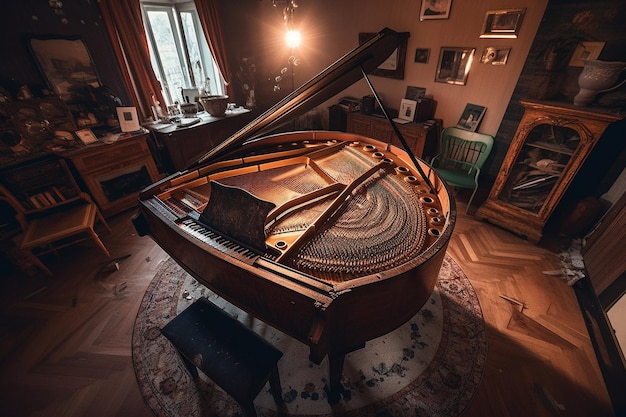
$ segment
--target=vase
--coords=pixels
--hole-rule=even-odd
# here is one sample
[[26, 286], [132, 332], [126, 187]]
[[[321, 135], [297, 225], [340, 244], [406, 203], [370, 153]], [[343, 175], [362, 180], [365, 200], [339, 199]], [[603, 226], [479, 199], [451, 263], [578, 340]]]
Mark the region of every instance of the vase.
[[579, 92], [574, 98], [574, 105], [581, 106], [588, 106], [594, 99], [596, 94], [613, 90], [619, 87], [626, 82], [626, 79], [617, 84], [616, 83], [620, 74], [626, 67], [626, 63], [617, 61], [584, 60], [584, 66], [582, 71], [578, 78], [578, 84], [580, 88]]

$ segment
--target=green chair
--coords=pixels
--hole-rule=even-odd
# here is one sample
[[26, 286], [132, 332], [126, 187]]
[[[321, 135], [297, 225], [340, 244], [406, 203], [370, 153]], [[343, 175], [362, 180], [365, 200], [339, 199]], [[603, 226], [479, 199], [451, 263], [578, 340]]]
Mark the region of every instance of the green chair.
[[440, 153], [431, 159], [431, 164], [437, 173], [450, 185], [456, 187], [474, 189], [466, 207], [467, 213], [478, 187], [478, 180], [481, 168], [492, 150], [494, 139], [491, 135], [470, 131], [454, 127], [447, 127], [442, 132], [440, 138]]

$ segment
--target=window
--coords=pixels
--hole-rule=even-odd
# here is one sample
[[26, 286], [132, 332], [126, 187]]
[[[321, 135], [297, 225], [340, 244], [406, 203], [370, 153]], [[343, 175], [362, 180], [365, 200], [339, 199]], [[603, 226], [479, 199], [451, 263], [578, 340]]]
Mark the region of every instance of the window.
[[153, 69], [161, 84], [164, 100], [170, 105], [177, 101], [184, 103], [182, 89], [191, 89], [206, 88], [208, 78], [208, 85], [211, 94], [224, 94], [223, 85], [219, 70], [210, 52], [193, 2], [163, 5], [146, 2], [142, 2], [143, 18], [149, 46]]

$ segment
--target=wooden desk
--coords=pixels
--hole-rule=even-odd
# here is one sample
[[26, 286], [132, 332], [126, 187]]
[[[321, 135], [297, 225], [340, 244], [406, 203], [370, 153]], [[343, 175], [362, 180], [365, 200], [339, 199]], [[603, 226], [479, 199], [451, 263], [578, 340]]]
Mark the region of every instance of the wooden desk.
[[[347, 116], [347, 131], [387, 142], [402, 148], [402, 145], [393, 130], [388, 120], [379, 117], [356, 112], [350, 112]], [[426, 126], [421, 123], [410, 123], [406, 124], [397, 124], [398, 128], [411, 149], [415, 156], [424, 159], [431, 157], [437, 154], [438, 144], [438, 129], [436, 124], [430, 127]]]
[[188, 127], [180, 127], [172, 124], [157, 128], [158, 124], [144, 126], [151, 131], [155, 149], [161, 161], [162, 167], [167, 173], [173, 173], [185, 170], [212, 148], [222, 142], [252, 120], [255, 114], [247, 109], [240, 108], [233, 111], [227, 111], [224, 116], [214, 117], [204, 113], [199, 113], [201, 121]]
[[64, 153], [63, 157], [71, 160], [91, 195], [105, 217], [115, 214], [135, 206], [141, 189], [159, 180], [160, 176], [147, 143], [149, 132], [145, 132], [126, 138], [121, 138], [112, 144], [96, 143]]

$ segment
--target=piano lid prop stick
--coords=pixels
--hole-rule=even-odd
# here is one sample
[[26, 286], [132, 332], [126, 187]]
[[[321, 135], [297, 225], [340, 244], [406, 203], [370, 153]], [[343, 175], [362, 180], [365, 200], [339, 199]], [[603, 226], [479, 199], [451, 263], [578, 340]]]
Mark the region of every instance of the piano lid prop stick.
[[377, 101], [385, 117], [391, 125], [396, 135], [402, 144], [404, 149], [407, 153], [422, 177], [425, 181], [429, 187], [431, 193], [436, 194], [435, 188], [428, 177], [427, 177], [410, 148], [408, 144], [399, 130], [397, 126], [389, 116], [380, 98], [374, 88], [364, 68], [362, 66], [360, 67], [364, 78], [366, 81]]

